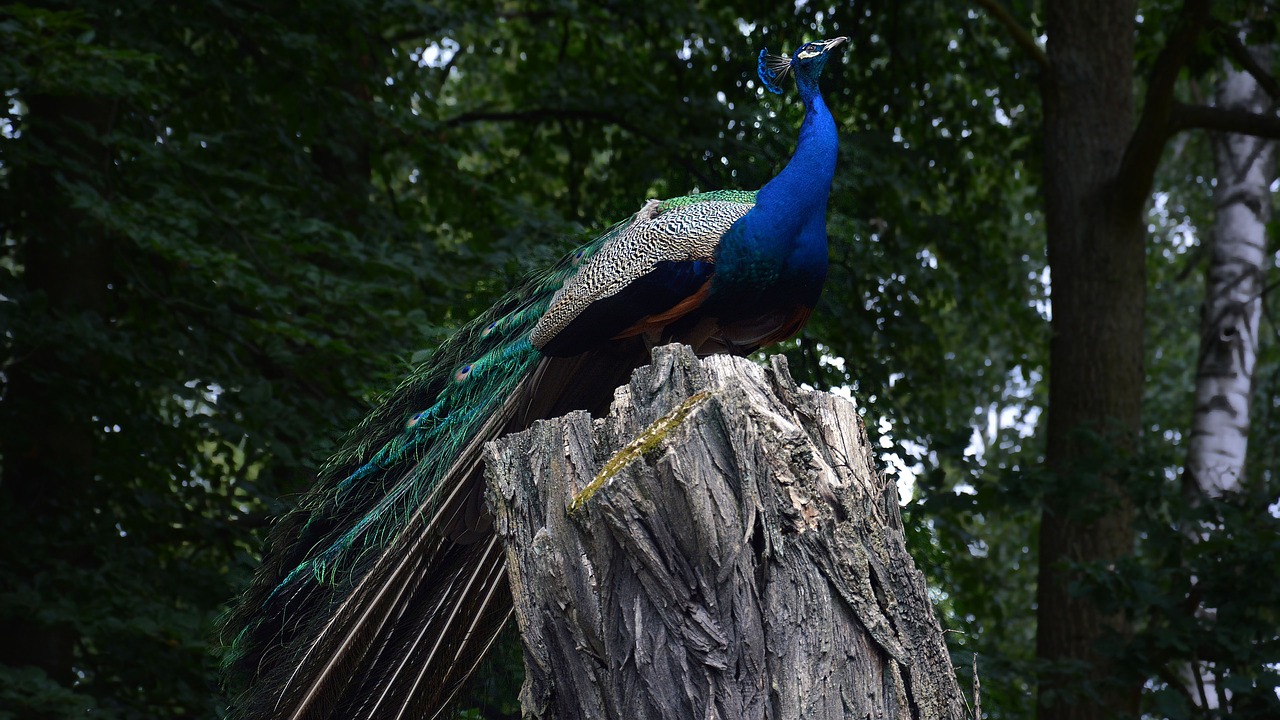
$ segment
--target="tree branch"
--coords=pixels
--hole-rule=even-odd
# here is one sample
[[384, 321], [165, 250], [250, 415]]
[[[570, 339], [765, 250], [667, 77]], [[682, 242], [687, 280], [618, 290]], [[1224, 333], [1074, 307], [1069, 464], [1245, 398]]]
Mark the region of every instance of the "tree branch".
[[1219, 25], [1219, 29], [1229, 56], [1251, 75], [1274, 102], [1280, 102], [1280, 82], [1259, 64], [1257, 60], [1240, 39], [1234, 28], [1224, 25]]
[[1154, 62], [1141, 116], [1127, 147], [1116, 179], [1118, 207], [1144, 206], [1154, 181], [1154, 176], [1166, 144], [1172, 133], [1170, 118], [1175, 106], [1174, 91], [1177, 78], [1193, 51], [1200, 33], [1210, 20], [1210, 0], [1185, 0], [1178, 23]]
[[1046, 53], [1035, 41], [1031, 34], [1009, 12], [998, 0], [974, 0], [975, 4], [982, 8], [1008, 30], [1014, 43], [1030, 55], [1042, 69], [1046, 71], [1050, 69], [1050, 61]]
[[1175, 101], [1172, 108], [1169, 126], [1171, 131], [1176, 132], [1188, 129], [1205, 129], [1218, 132], [1231, 133], [1274, 139], [1280, 139], [1280, 117], [1218, 107], [1186, 104]]

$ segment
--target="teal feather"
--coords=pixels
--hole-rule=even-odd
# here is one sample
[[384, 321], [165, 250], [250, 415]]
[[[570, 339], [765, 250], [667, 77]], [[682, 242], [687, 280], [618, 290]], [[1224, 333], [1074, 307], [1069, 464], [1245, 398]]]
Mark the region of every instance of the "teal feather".
[[[347, 437], [339, 452], [321, 469], [316, 486], [272, 530], [262, 564], [252, 584], [223, 621], [223, 677], [233, 701], [232, 718], [436, 718], [477, 665], [507, 620], [511, 607], [501, 549], [483, 507], [480, 449], [486, 441], [572, 409], [605, 410], [615, 388], [646, 358], [653, 342], [689, 341], [701, 352], [747, 352], [799, 330], [813, 302], [787, 288], [757, 287], [751, 291], [765, 298], [788, 298], [785, 305], [741, 297], [743, 283], [724, 277], [723, 266], [750, 268], [749, 245], [784, 263], [770, 272], [787, 282], [821, 286], [821, 277], [787, 274], [787, 257], [805, 258], [797, 272], [809, 273], [818, 256], [825, 276], [825, 232], [821, 230], [830, 180], [795, 171], [822, 193], [820, 210], [763, 213], [756, 192], [722, 191], [652, 202], [517, 288], [453, 335], [391, 393]], [[777, 198], [789, 189], [777, 180], [765, 188]], [[811, 141], [823, 143], [834, 154], [834, 136]], [[807, 77], [802, 65], [792, 69], [803, 84]], [[808, 134], [835, 131], [822, 124]], [[749, 315], [724, 308], [751, 307]], [[815, 83], [822, 58], [810, 72]]]

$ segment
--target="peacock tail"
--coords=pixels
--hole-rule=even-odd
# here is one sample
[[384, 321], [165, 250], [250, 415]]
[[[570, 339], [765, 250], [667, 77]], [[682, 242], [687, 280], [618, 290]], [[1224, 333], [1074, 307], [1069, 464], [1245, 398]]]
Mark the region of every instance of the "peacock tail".
[[448, 339], [348, 435], [340, 451], [322, 468], [316, 485], [271, 531], [261, 566], [249, 588], [222, 622], [222, 670], [235, 718], [379, 720], [438, 717], [493, 644], [512, 611], [502, 547], [484, 507], [481, 448], [489, 440], [576, 409], [600, 413], [655, 343], [686, 342], [702, 355], [720, 352], [745, 354], [798, 333], [818, 300], [827, 270], [826, 206], [837, 156], [835, 125], [817, 87], [828, 54], [848, 38], [805, 43], [792, 58], [761, 53], [757, 69], [764, 87], [776, 93], [783, 77], [794, 76], [806, 111], [795, 153], [783, 171], [758, 191], [717, 191], [647, 203], [635, 214], [527, 281]]
[[[580, 365], [619, 365], [629, 372], [648, 345], [623, 342], [594, 358], [549, 358], [534, 345], [535, 328], [562, 330], [570, 323], [547, 323], [550, 307], [569, 305], [563, 290], [574, 283], [643, 272], [652, 265], [623, 250], [655, 224], [677, 222], [687, 232], [700, 206], [737, 206], [725, 216], [740, 217], [754, 204], [755, 192], [717, 191], [654, 202], [525, 282], [450, 337], [349, 433], [343, 446], [321, 470], [316, 485], [271, 532], [264, 561], [249, 591], [224, 621], [223, 673], [227, 686], [244, 693], [236, 703], [241, 717], [419, 717], [446, 704], [492, 643], [510, 613], [501, 550], [479, 504], [480, 447], [487, 441], [530, 423], [589, 404], [568, 399], [541, 406], [533, 399], [535, 386], [545, 391], [558, 364], [563, 385]], [[456, 599], [478, 596], [479, 607], [452, 604]], [[607, 373], [609, 393], [626, 375]], [[430, 672], [445, 676], [423, 686]]]

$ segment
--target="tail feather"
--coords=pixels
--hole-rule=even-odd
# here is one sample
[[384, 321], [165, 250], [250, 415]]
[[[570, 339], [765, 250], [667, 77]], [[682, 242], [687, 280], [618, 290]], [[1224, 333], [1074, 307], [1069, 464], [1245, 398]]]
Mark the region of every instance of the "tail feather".
[[[284, 684], [272, 712], [286, 711], [286, 700], [293, 706], [287, 713], [290, 718], [322, 717], [329, 713], [329, 709], [339, 706], [353, 675], [372, 646], [371, 638], [379, 637], [395, 614], [404, 612], [410, 605], [401, 601], [416, 589], [413, 581], [397, 582], [391, 580], [381, 583], [376, 594], [368, 598], [362, 593], [352, 594], [335, 614], [327, 629], [348, 627], [348, 631], [331, 643], [318, 639], [299, 661], [288, 681]], [[425, 575], [421, 572], [422, 564], [420, 555], [417, 562], [403, 564], [407, 577], [421, 580]], [[304, 690], [294, 699], [291, 692], [294, 686], [301, 686]]]
[[[502, 626], [485, 621], [499, 590], [504, 596], [498, 602], [505, 606], [510, 605], [501, 548], [497, 536], [491, 534], [478, 557], [469, 559], [474, 563], [462, 584], [451, 594], [452, 606], [449, 612], [432, 619], [430, 625], [424, 626], [413, 644], [404, 651], [397, 672], [407, 668], [413, 676], [408, 684], [404, 684], [403, 701], [390, 705], [401, 718], [412, 708], [420, 707], [424, 709], [443, 708], [469, 677], [471, 661], [459, 664], [458, 660], [473, 660], [466, 657], [468, 653], [478, 659]], [[438, 700], [417, 704], [413, 699], [428, 696], [427, 683], [437, 686]], [[429, 674], [437, 667], [448, 668], [443, 679], [429, 678]], [[363, 713], [359, 717], [377, 718], [379, 708], [376, 704], [367, 714]], [[422, 639], [427, 639], [431, 646], [422, 652]], [[422, 714], [414, 711], [413, 716]]]
[[[481, 470], [480, 441], [469, 444], [454, 461], [447, 475], [461, 480], [435, 486], [376, 561], [347, 592], [321, 631], [301, 633], [312, 638], [290, 682], [280, 688], [277, 706], [293, 703], [290, 720], [327, 716], [335, 706], [343, 717], [381, 717], [406, 706], [433, 706], [446, 704], [442, 689], [459, 684], [466, 678], [451, 680], [452, 666], [432, 663], [440, 647], [456, 647], [460, 654], [473, 639], [458, 633], [454, 619], [476, 610], [467, 606], [483, 563], [501, 565], [501, 554], [491, 552], [497, 537], [488, 533], [488, 549], [476, 554], [477, 545], [453, 540], [466, 532], [473, 497], [482, 490], [477, 480]], [[519, 404], [517, 392], [487, 418], [476, 438], [490, 438], [507, 425]], [[395, 664], [412, 661], [422, 671], [444, 675], [423, 690], [416, 679], [409, 687]], [[424, 637], [433, 649], [423, 657], [416, 647]], [[359, 706], [376, 698], [368, 715], [356, 712]], [[294, 693], [299, 676], [307, 681]]]

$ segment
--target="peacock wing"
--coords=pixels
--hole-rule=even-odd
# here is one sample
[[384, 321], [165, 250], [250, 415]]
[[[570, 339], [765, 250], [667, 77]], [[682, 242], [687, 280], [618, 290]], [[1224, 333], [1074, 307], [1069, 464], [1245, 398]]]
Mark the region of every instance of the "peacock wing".
[[531, 343], [549, 356], [572, 356], [613, 339], [628, 337], [664, 327], [696, 309], [707, 296], [712, 275], [716, 248], [723, 235], [755, 206], [755, 192], [720, 191], [661, 201], [650, 201], [619, 233], [583, 262], [581, 270], [566, 281], [532, 331]]

